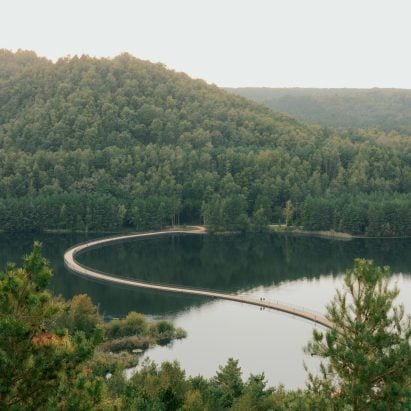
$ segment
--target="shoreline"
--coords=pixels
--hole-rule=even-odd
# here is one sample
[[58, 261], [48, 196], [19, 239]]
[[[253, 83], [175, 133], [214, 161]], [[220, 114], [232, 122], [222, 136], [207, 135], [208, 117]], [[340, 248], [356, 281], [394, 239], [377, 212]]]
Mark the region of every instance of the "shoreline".
[[[331, 230], [322, 230], [316, 231], [310, 230], [306, 230], [293, 226], [286, 226], [282, 224], [269, 224], [266, 231], [261, 232], [273, 233], [297, 236], [313, 237], [331, 239], [345, 241], [349, 241], [353, 239], [410, 239], [411, 236], [378, 236], [356, 235], [348, 233]], [[85, 231], [81, 230], [59, 229], [46, 229], [39, 231], [7, 231], [0, 228], [0, 233], [14, 234], [35, 233], [58, 234], [109, 234], [118, 235], [142, 233], [155, 232], [159, 229], [137, 231], [131, 228], [126, 230], [115, 230], [99, 231], [93, 230]], [[174, 230], [189, 231], [195, 228], [200, 228], [210, 234], [218, 236], [237, 235], [241, 233], [241, 231], [221, 231], [209, 232], [206, 226], [202, 225], [181, 225], [177, 226], [167, 226], [160, 229], [164, 231], [172, 231]], [[250, 233], [257, 233], [262, 231], [246, 231]]]
[[269, 232], [279, 233], [280, 234], [288, 234], [297, 236], [316, 237], [325, 238], [344, 241], [349, 241], [353, 239], [407, 239], [411, 238], [410, 236], [378, 236], [356, 235], [348, 233], [331, 230], [324, 230], [316, 231], [306, 230], [299, 228], [291, 226], [287, 227], [284, 225], [272, 224], [268, 226]]

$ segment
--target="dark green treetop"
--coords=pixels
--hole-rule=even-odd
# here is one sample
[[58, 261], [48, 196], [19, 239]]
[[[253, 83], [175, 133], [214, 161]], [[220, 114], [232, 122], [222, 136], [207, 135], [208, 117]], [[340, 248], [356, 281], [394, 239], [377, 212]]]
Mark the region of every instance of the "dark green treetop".
[[399, 292], [398, 288], [389, 286], [390, 269], [377, 267], [369, 260], [357, 259], [353, 269], [346, 272], [343, 290], [339, 290], [329, 306], [327, 316], [334, 324], [333, 328], [325, 333], [314, 331], [313, 339], [307, 347], [307, 351], [326, 360], [322, 367], [322, 377], [318, 378], [310, 374], [309, 387], [313, 391], [333, 399], [333, 409], [370, 410], [394, 410], [411, 409], [411, 317], [405, 318], [403, 306], [394, 306], [394, 301]]

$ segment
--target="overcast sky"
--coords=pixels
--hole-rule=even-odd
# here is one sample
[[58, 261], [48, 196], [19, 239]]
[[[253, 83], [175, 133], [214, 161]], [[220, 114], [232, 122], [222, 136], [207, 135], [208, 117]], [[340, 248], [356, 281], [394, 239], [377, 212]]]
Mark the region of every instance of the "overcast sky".
[[0, 0], [0, 47], [15, 50], [19, 48], [34, 50], [40, 55], [55, 59], [62, 56], [80, 54], [99, 56], [113, 56], [126, 51], [140, 58], [163, 63], [168, 67], [221, 86], [314, 87], [388, 87], [411, 88], [411, 0], [186, 0]]

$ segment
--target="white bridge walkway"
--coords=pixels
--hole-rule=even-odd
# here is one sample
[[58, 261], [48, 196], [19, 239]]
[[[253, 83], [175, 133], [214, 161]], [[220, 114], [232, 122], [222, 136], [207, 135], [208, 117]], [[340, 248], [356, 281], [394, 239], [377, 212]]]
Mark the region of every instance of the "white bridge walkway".
[[132, 239], [148, 237], [153, 237], [165, 235], [172, 233], [183, 234], [205, 234], [206, 230], [200, 226], [188, 230], [176, 229], [164, 231], [133, 234], [111, 237], [89, 241], [73, 247], [67, 250], [64, 255], [64, 261], [66, 266], [71, 270], [79, 274], [95, 279], [122, 285], [163, 291], [180, 293], [210, 297], [233, 301], [271, 309], [297, 316], [328, 328], [332, 328], [333, 324], [328, 319], [321, 315], [301, 308], [294, 307], [285, 303], [273, 302], [246, 296], [184, 287], [156, 284], [114, 276], [108, 274], [95, 271], [91, 268], [83, 266], [76, 261], [75, 257], [78, 253], [97, 246], [106, 245], [110, 243]]

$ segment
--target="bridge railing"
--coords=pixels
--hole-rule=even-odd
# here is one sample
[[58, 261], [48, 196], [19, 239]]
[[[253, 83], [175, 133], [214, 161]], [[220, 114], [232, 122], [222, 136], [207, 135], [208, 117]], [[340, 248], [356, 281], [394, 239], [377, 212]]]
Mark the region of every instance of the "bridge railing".
[[[113, 237], [96, 237], [76, 244], [69, 248], [67, 251], [74, 249], [81, 246], [88, 246], [84, 251], [82, 250], [76, 254], [80, 254], [89, 250], [104, 247], [112, 243], [116, 242], [121, 243], [129, 241], [144, 240], [149, 238], [164, 237], [170, 237], [184, 235], [191, 235], [204, 234], [205, 232], [198, 230], [192, 230], [176, 229], [171, 228], [167, 229], [164, 229], [160, 231], [128, 232], [129, 233], [113, 233]], [[135, 236], [134, 238], [130, 238], [131, 236]]]
[[[264, 303], [265, 302], [280, 305], [309, 313], [320, 317], [324, 317], [324, 313], [299, 305], [293, 304], [280, 300], [259, 295], [251, 290], [243, 291], [233, 291], [229, 290], [213, 289], [191, 285], [175, 284], [163, 282], [150, 281], [130, 276], [110, 273], [79, 263], [76, 259], [76, 253], [73, 257], [74, 262], [80, 267], [86, 270], [90, 270], [99, 274], [115, 278], [122, 280], [126, 280], [138, 282], [148, 286], [153, 285], [155, 286], [171, 288], [176, 290], [180, 289], [188, 291], [198, 291], [213, 294], [231, 295], [237, 297], [247, 299], [252, 299], [258, 302]], [[91, 277], [73, 270], [71, 270], [82, 276]], [[212, 298], [212, 296], [202, 296], [208, 298]], [[105, 281], [92, 278], [97, 281]]]
[[273, 297], [259, 297], [259, 296], [255, 294], [254, 295], [252, 290], [248, 291], [247, 290], [247, 295], [249, 295], [252, 297], [262, 298], [262, 302], [267, 301], [265, 302], [283, 305], [299, 310], [316, 315], [324, 317], [326, 313], [320, 311], [305, 307], [305, 306], [295, 304], [283, 301], [283, 300], [276, 299]]
[[[323, 313], [300, 305], [290, 304], [290, 303], [264, 296], [260, 296], [252, 290], [242, 291], [234, 291], [214, 289], [210, 289], [193, 285], [183, 285], [143, 280], [138, 278], [128, 276], [109, 273], [90, 267], [84, 265], [78, 262], [75, 257], [79, 254], [91, 249], [102, 247], [114, 242], [130, 241], [130, 236], [134, 236], [133, 240], [155, 237], [162, 235], [171, 236], [185, 234], [193, 234], [193, 231], [177, 230], [164, 230], [160, 232], [156, 231], [150, 232], [138, 233], [120, 234], [114, 237], [94, 238], [71, 247], [66, 253], [79, 247], [86, 247], [72, 253], [73, 262], [83, 269], [89, 270], [107, 276], [124, 280], [135, 281], [145, 284], [149, 287], [151, 285], [159, 287], [165, 287], [174, 289], [178, 292], [178, 289], [189, 291], [198, 291], [213, 294], [213, 293], [234, 296], [238, 298], [251, 299], [258, 301], [280, 305], [321, 317], [325, 317]], [[93, 280], [102, 281], [95, 278]], [[86, 275], [76, 272], [81, 275]]]
[[[123, 275], [105, 272], [105, 271], [92, 267], [84, 265], [76, 260], [74, 255], [75, 264], [84, 269], [92, 271], [105, 276], [116, 278], [122, 280], [127, 280], [142, 283], [147, 285], [151, 285], [170, 288], [197, 291], [201, 291], [209, 293], [225, 294], [228, 295], [242, 296], [247, 297], [243, 292], [237, 292], [228, 290], [214, 289], [196, 286], [197, 285], [188, 285], [171, 283], [154, 281], [150, 280], [146, 280], [136, 277], [132, 277], [127, 275]], [[69, 269], [80, 275], [85, 277], [90, 278], [90, 277], [84, 274], [78, 272], [67, 267]], [[258, 299], [258, 297], [254, 296], [249, 296], [252, 298]], [[105, 281], [94, 278], [98, 281]]]

